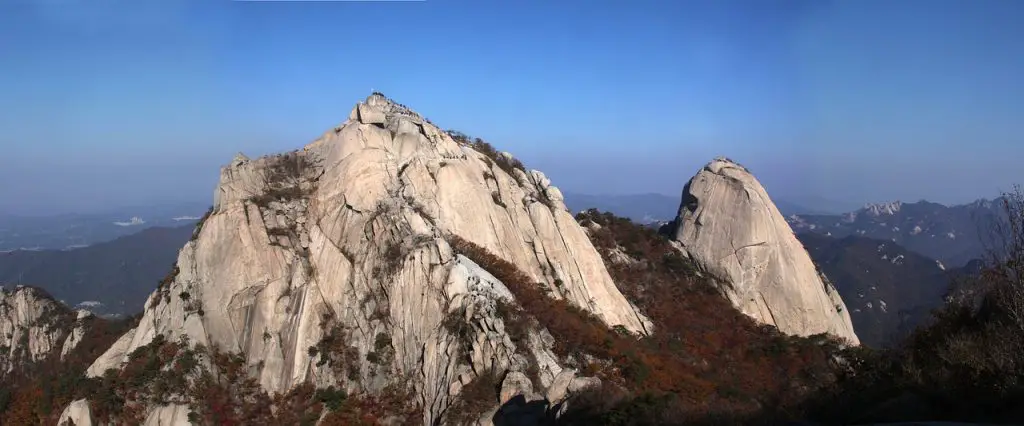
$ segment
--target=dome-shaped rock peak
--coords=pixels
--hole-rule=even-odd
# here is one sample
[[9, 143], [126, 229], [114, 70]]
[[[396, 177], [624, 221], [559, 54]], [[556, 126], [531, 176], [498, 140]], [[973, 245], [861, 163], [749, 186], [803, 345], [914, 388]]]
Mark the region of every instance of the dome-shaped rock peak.
[[784, 333], [804, 336], [825, 333], [843, 338], [853, 344], [859, 343], [844, 303], [834, 288], [818, 270], [761, 184], [746, 168], [726, 158], [716, 158], [701, 169], [685, 186], [673, 234], [675, 239], [696, 264], [714, 278], [734, 305], [745, 314], [763, 323], [774, 325]]

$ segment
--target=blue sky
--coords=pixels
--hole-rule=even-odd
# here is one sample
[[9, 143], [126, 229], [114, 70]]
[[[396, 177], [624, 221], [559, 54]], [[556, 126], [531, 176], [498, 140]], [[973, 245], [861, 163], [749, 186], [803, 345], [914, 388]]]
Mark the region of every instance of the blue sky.
[[0, 8], [0, 212], [76, 211], [112, 206], [211, 199], [219, 167], [239, 151], [256, 155], [298, 148], [345, 119], [352, 106], [376, 88], [440, 124], [479, 136], [549, 174], [563, 190], [590, 193], [679, 193], [686, 180], [711, 157], [725, 154], [749, 166], [776, 197], [818, 196], [857, 203], [895, 199], [961, 202], [994, 194], [1024, 180], [1024, 79], [1024, 2], [1016, 0], [598, 1], [252, 2], [159, 0], [6, 0]]

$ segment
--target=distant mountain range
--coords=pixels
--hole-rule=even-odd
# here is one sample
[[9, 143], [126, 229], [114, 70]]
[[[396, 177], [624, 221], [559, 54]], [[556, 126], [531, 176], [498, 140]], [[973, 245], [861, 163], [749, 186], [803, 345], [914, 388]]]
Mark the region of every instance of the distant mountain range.
[[874, 347], [882, 347], [898, 341], [914, 328], [929, 318], [931, 310], [942, 305], [953, 278], [960, 270], [946, 268], [939, 262], [904, 248], [893, 242], [855, 236], [836, 238], [810, 232], [797, 234], [813, 260], [832, 282], [842, 297], [850, 313], [855, 330], [862, 343]]
[[[807, 209], [781, 201], [776, 205], [787, 214], [787, 219], [814, 260], [836, 286], [850, 310], [855, 329], [864, 343], [877, 348], [897, 339], [929, 316], [930, 309], [939, 306], [949, 288], [950, 277], [963, 264], [984, 254], [977, 223], [994, 218], [998, 208], [992, 200], [950, 207], [930, 202], [874, 204], [844, 215], [806, 214]], [[59, 250], [19, 251], [0, 254], [0, 283], [38, 285], [72, 306], [80, 305], [101, 314], [130, 314], [137, 310], [157, 283], [169, 270], [179, 251], [191, 235], [196, 215], [128, 225], [112, 223], [116, 215], [69, 215], [19, 221], [20, 229], [38, 229], [37, 234], [18, 233], [24, 243], [32, 246], [57, 245], [59, 241], [71, 240], [87, 243], [108, 238], [117, 239], [83, 248]], [[591, 208], [611, 212], [654, 228], [673, 219], [678, 209], [678, 198], [661, 194], [597, 195], [566, 193], [566, 204], [574, 213]], [[176, 227], [152, 227], [156, 222], [182, 224]], [[180, 210], [201, 208], [193, 205]]]
[[19, 250], [62, 250], [79, 248], [136, 233], [144, 229], [156, 226], [171, 227], [191, 225], [204, 213], [208, 206], [200, 203], [184, 203], [172, 205], [124, 208], [105, 213], [81, 214], [67, 214], [48, 216], [34, 216], [0, 215], [0, 252]]
[[[822, 214], [780, 199], [775, 204], [783, 213], [814, 261], [833, 282], [849, 309], [854, 326], [862, 342], [872, 347], [882, 347], [898, 339], [930, 317], [931, 310], [941, 305], [951, 285], [951, 278], [972, 268], [963, 266], [985, 254], [983, 233], [998, 216], [999, 203], [984, 200], [952, 207], [930, 202], [871, 204], [852, 212], [843, 214]], [[607, 196], [566, 193], [566, 205], [575, 212], [594, 207], [655, 228], [673, 219], [679, 206], [677, 198], [659, 194]]]
[[98, 314], [131, 314], [141, 310], [146, 299], [164, 276], [170, 271], [180, 249], [190, 238], [194, 228], [193, 224], [173, 228], [161, 227], [151, 227], [128, 236], [83, 248], [68, 250], [17, 251], [0, 254], [0, 281], [5, 287], [12, 288], [18, 284], [33, 285], [44, 289], [56, 298], [73, 307], [87, 309]]
[[[619, 216], [628, 218], [640, 224], [647, 224], [673, 220], [677, 214], [680, 206], [680, 195], [672, 196], [654, 193], [621, 195], [598, 195], [567, 192], [564, 195], [566, 205], [574, 214], [592, 208], [602, 211], [612, 212]], [[784, 200], [775, 200], [776, 205], [784, 215], [803, 214], [822, 214], [824, 211], [808, 208], [798, 204]]]
[[981, 257], [986, 252], [987, 234], [1001, 213], [998, 201], [980, 200], [969, 204], [950, 206], [924, 201], [913, 203], [898, 203], [870, 204], [856, 211], [840, 215], [795, 214], [786, 217], [795, 233], [810, 232], [840, 238], [853, 235], [894, 242], [915, 252], [940, 261], [947, 267], [959, 267], [974, 259]]

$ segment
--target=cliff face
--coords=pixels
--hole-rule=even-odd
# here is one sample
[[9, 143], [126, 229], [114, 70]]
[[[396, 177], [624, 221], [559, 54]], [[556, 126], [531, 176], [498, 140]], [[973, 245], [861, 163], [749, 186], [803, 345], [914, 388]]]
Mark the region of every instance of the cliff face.
[[858, 344], [847, 309], [838, 293], [823, 275], [819, 273], [809, 256], [759, 182], [743, 167], [727, 159], [719, 158], [709, 163], [690, 180], [683, 191], [682, 200], [673, 235], [693, 261], [720, 283], [723, 291], [739, 310], [758, 321], [777, 326], [781, 332], [798, 335], [829, 333]]
[[[76, 322], [76, 313], [53, 299], [43, 291], [32, 287], [19, 286], [11, 290], [0, 289], [0, 378], [10, 373], [24, 364], [41, 361], [52, 355], [58, 354], [62, 357], [70, 352], [81, 341], [84, 331]], [[81, 310], [77, 315], [77, 319], [82, 319], [90, 314]]]
[[[489, 372], [505, 373], [500, 402], [522, 394], [526, 400], [559, 399], [588, 381], [563, 366], [551, 352], [551, 336], [542, 329], [531, 328], [527, 342], [513, 342], [506, 331], [499, 305], [516, 302], [504, 284], [471, 260], [453, 251], [453, 237], [477, 245], [514, 265], [552, 297], [565, 299], [611, 325], [639, 333], [650, 333], [650, 324], [617, 290], [596, 249], [564, 205], [561, 194], [541, 172], [524, 170], [510, 155], [495, 152], [487, 145], [454, 138], [417, 114], [375, 93], [353, 109], [348, 120], [299, 151], [251, 160], [241, 155], [222, 169], [213, 209], [180, 252], [174, 271], [149, 298], [140, 325], [123, 336], [87, 370], [91, 377], [123, 366], [132, 352], [160, 336], [174, 342], [184, 336], [193, 344], [244, 355], [247, 370], [268, 393], [285, 392], [307, 381], [319, 387], [339, 385], [350, 393], [378, 393], [392, 386], [409, 386], [422, 409], [424, 424], [436, 423], [466, 383]], [[351, 360], [342, 368], [326, 359], [325, 342], [343, 345]], [[527, 371], [535, 372], [539, 383], [524, 380]], [[468, 331], [456, 332], [453, 323], [469, 324]]]

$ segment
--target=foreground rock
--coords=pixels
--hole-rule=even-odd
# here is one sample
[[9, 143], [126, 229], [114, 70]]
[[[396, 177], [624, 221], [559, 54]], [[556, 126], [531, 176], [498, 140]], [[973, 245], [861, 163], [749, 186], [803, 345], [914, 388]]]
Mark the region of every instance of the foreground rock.
[[251, 160], [242, 155], [222, 169], [213, 209], [180, 253], [174, 271], [150, 297], [138, 327], [128, 332], [87, 370], [93, 378], [124, 365], [132, 352], [160, 336], [170, 342], [185, 336], [190, 344], [243, 355], [246, 368], [264, 391], [282, 393], [308, 382], [322, 388], [336, 384], [350, 394], [381, 394], [401, 387], [411, 392], [425, 424], [436, 424], [465, 386], [483, 375], [505, 377], [500, 396], [532, 401], [547, 394], [563, 399], [574, 376], [550, 350], [553, 338], [542, 329], [531, 328], [525, 342], [511, 340], [500, 306], [517, 303], [507, 287], [482, 266], [453, 249], [452, 239], [465, 240], [512, 264], [549, 293], [596, 315], [609, 326], [620, 326], [634, 333], [650, 333], [650, 323], [619, 293], [594, 246], [564, 205], [560, 191], [539, 171], [526, 171], [512, 157], [442, 131], [419, 115], [375, 93], [353, 109], [347, 121], [297, 152]]
[[827, 333], [843, 338], [854, 344], [859, 343], [843, 300], [824, 276], [818, 272], [810, 257], [760, 183], [742, 166], [723, 157], [706, 164], [684, 187], [680, 209], [671, 233], [695, 263], [719, 282], [723, 291], [738, 309], [760, 322], [776, 326], [783, 332], [802, 336]]

